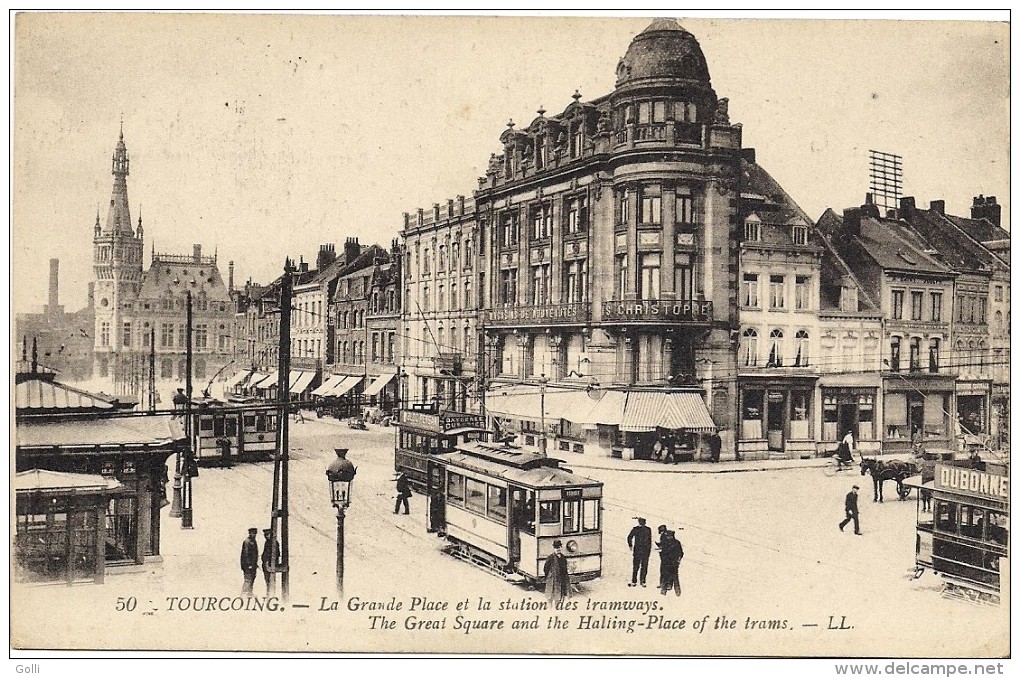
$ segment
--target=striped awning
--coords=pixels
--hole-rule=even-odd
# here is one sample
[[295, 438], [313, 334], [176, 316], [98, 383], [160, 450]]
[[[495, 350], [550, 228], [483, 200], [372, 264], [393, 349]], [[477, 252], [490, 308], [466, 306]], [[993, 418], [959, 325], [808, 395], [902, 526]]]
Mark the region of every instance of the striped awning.
[[16, 409], [19, 411], [41, 409], [111, 409], [113, 404], [86, 392], [56, 382], [39, 380], [30, 380], [16, 384], [15, 393]]
[[664, 420], [667, 400], [665, 393], [642, 392], [638, 391], [628, 394], [623, 416], [620, 426], [621, 431], [636, 432], [646, 432], [653, 431]]
[[256, 384], [266, 379], [268, 376], [267, 374], [258, 372], [254, 372], [250, 377], [245, 385], [245, 389], [250, 389], [254, 388]]
[[289, 393], [300, 394], [306, 390], [315, 376], [314, 372], [291, 371], [290, 376]]
[[716, 427], [700, 394], [695, 392], [681, 393], [664, 393], [636, 391], [628, 394], [624, 415], [620, 427], [621, 431], [638, 432], [649, 432], [657, 428], [678, 429], [701, 433], [714, 432]]
[[367, 397], [370, 396], [377, 396], [385, 387], [396, 376], [395, 372], [378, 376], [369, 387], [365, 389], [363, 395]]
[[363, 380], [363, 376], [347, 376], [326, 395], [336, 397], [345, 395], [347, 393]]
[[253, 387], [259, 389], [266, 390], [271, 388], [275, 388], [278, 384], [279, 376], [279, 370], [275, 370], [256, 384], [255, 382], [249, 382], [249, 387]]
[[331, 375], [318, 387], [312, 391], [312, 395], [326, 397], [335, 388], [341, 384], [345, 380], [345, 375]]

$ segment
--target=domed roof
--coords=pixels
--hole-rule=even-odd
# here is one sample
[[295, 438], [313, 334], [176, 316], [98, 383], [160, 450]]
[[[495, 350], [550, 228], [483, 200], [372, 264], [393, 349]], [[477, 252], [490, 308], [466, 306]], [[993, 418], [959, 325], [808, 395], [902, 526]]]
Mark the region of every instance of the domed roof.
[[706, 60], [694, 35], [685, 29], [675, 19], [657, 19], [633, 39], [626, 54], [620, 61], [617, 68], [617, 86], [639, 84], [651, 80], [683, 80], [710, 84], [710, 78]]

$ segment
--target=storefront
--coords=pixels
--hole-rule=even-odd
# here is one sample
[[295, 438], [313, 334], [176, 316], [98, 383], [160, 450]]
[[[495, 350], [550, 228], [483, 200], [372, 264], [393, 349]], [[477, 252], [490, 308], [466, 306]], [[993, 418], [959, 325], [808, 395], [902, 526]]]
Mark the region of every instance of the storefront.
[[885, 452], [910, 450], [915, 441], [929, 447], [951, 448], [955, 446], [954, 418], [952, 414], [954, 387], [954, 379], [950, 374], [943, 378], [916, 378], [900, 376], [884, 379], [883, 412], [883, 448]]
[[741, 458], [749, 460], [777, 457], [795, 458], [815, 456], [813, 416], [814, 407], [813, 398], [815, 377], [781, 377], [771, 376], [767, 378], [746, 379], [740, 383], [740, 427], [738, 449]]
[[852, 432], [858, 450], [870, 454], [878, 453], [881, 448], [876, 416], [876, 410], [878, 406], [878, 387], [845, 387], [822, 386], [820, 390], [822, 409], [819, 453], [826, 454], [835, 451], [839, 443], [848, 431]]
[[989, 433], [989, 406], [991, 391], [991, 382], [967, 382], [961, 381], [957, 383], [956, 396], [956, 411], [960, 434], [977, 436]]

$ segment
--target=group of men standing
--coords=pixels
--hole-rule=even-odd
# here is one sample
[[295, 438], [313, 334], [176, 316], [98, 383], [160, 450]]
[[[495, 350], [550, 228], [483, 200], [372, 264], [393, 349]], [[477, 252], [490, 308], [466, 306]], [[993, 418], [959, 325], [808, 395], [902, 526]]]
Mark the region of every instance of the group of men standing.
[[[675, 531], [667, 529], [666, 525], [659, 525], [658, 530], [659, 541], [654, 543], [660, 554], [660, 575], [659, 586], [661, 594], [665, 595], [670, 589], [674, 590], [677, 596], [681, 595], [678, 569], [684, 553], [681, 543], [676, 537]], [[627, 537], [628, 544], [633, 554], [633, 565], [631, 587], [639, 585], [645, 588], [649, 561], [652, 549], [652, 534], [643, 517], [637, 517], [638, 525], [634, 526]]]
[[273, 575], [281, 563], [279, 542], [272, 535], [272, 529], [263, 529], [265, 540], [260, 558], [257, 538], [258, 529], [252, 526], [248, 531], [248, 536], [242, 544], [240, 559], [240, 563], [244, 578], [242, 594], [249, 596], [253, 595], [253, 587], [260, 563], [264, 573], [267, 596], [274, 594], [274, 584]]

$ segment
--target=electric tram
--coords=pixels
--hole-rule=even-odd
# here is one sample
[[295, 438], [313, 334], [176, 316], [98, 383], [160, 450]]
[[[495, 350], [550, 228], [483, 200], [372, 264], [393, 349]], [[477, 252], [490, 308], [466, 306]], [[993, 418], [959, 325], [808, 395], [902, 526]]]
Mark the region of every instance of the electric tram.
[[427, 459], [431, 455], [452, 451], [459, 442], [486, 439], [488, 435], [482, 415], [449, 410], [441, 412], [434, 404], [423, 404], [400, 410], [396, 426], [394, 464], [395, 471], [406, 475], [410, 483], [419, 491], [425, 491], [427, 475]]
[[233, 397], [226, 403], [213, 399], [193, 400], [192, 431], [192, 443], [197, 461], [200, 465], [227, 465], [235, 462], [262, 461], [272, 460], [275, 456], [278, 414], [275, 406], [259, 404], [253, 398]]
[[458, 444], [450, 451], [427, 456], [429, 509], [427, 515], [427, 530], [438, 533], [448, 541], [447, 552], [510, 580], [535, 584], [545, 582], [544, 562], [553, 551], [553, 542], [558, 539], [564, 543], [570, 581], [577, 582], [600, 578], [602, 570], [602, 483], [573, 473], [559, 460], [534, 454], [508, 444], [471, 441]]
[[1000, 590], [1000, 570], [1007, 566], [1009, 533], [1009, 478], [1003, 467], [990, 467], [987, 471], [968, 467], [962, 461], [955, 464], [936, 464], [931, 478], [916, 477], [906, 481], [920, 489], [917, 506], [917, 533], [915, 545], [917, 577], [929, 568], [944, 578], [949, 593], [961, 593], [971, 599], [998, 601]]

